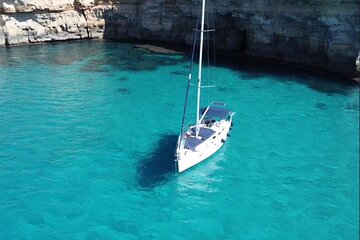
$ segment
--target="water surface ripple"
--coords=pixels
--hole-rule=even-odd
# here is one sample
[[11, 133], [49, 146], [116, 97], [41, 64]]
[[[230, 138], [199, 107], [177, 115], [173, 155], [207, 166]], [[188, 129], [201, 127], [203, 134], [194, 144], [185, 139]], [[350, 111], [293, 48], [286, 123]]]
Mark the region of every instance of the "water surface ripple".
[[[273, 66], [244, 64], [238, 67], [223, 64], [209, 71], [217, 87], [203, 90], [203, 103], [212, 100], [227, 101], [230, 108], [237, 112], [230, 140], [215, 156], [199, 166], [181, 175], [173, 175], [174, 149], [181, 119], [187, 73], [187, 56], [153, 54], [124, 43], [84, 41], [77, 42], [6, 48], [0, 50], [0, 239], [302, 239], [359, 239], [359, 88], [289, 68], [284, 65]], [[190, 109], [195, 109], [195, 89], [191, 89]], [[189, 115], [188, 123], [195, 117], [193, 110]]]

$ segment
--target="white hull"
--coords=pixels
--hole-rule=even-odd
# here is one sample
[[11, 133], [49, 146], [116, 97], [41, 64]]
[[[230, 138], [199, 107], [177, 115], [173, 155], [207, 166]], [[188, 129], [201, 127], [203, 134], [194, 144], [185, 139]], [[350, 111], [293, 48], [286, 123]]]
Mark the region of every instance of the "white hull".
[[185, 147], [184, 142], [186, 139], [179, 141], [181, 145], [177, 151], [177, 155], [176, 164], [177, 172], [180, 173], [194, 166], [208, 158], [218, 151], [223, 145], [227, 139], [232, 123], [232, 119], [228, 120], [221, 120], [220, 122], [216, 122], [210, 129], [216, 132], [212, 136], [205, 140], [194, 149], [189, 149]]
[[214, 105], [218, 105], [225, 106], [225, 103], [218, 102], [214, 102], [206, 108], [200, 110], [201, 96], [202, 64], [204, 35], [204, 31], [208, 32], [212, 29], [204, 29], [205, 25], [205, 12], [206, 0], [202, 0], [201, 28], [200, 33], [199, 65], [197, 91], [197, 98], [196, 125], [190, 126], [184, 134], [184, 128], [186, 113], [186, 109], [188, 101], [189, 87], [191, 84], [192, 75], [191, 73], [196, 43], [196, 38], [198, 30], [198, 23], [196, 26], [196, 30], [194, 40], [192, 59], [188, 81], [182, 124], [181, 133], [179, 137], [176, 152], [176, 167], [178, 174], [203, 161], [211, 156], [220, 149], [227, 139], [232, 123], [232, 116], [236, 114], [227, 109], [215, 107]]

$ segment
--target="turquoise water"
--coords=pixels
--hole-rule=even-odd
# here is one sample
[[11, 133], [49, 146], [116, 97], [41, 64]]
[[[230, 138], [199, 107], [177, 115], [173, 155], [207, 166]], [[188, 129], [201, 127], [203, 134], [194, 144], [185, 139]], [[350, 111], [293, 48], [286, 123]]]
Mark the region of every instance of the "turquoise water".
[[[86, 41], [9, 48], [0, 50], [0, 239], [347, 239], [359, 239], [359, 87], [326, 80], [322, 77], [291, 69], [285, 65], [246, 63], [235, 69], [225, 63], [210, 71], [217, 87], [203, 91], [203, 104], [210, 100], [228, 101], [230, 109], [236, 112], [232, 134], [226, 145], [211, 159], [181, 175], [173, 174], [174, 147], [180, 127], [186, 82], [188, 62], [185, 56], [152, 54], [125, 43]], [[189, 109], [194, 109], [194, 92]]]

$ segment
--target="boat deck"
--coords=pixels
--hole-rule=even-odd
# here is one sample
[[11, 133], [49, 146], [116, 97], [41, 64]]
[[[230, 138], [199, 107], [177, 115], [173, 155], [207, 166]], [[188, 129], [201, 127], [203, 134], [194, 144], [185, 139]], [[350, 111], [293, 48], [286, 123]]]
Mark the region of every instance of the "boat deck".
[[191, 135], [186, 137], [185, 140], [185, 148], [187, 148], [190, 150], [195, 151], [195, 148], [208, 139], [213, 136], [216, 132], [210, 128], [202, 127], [199, 128], [199, 133], [197, 138], [195, 135], [196, 128], [194, 127], [190, 129]]

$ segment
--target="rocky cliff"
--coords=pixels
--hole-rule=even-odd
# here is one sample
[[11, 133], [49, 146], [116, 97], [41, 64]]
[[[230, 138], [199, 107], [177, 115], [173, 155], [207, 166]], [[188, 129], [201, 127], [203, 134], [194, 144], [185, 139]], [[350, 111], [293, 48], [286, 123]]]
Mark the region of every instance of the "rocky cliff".
[[48, 41], [77, 39], [90, 38], [102, 38], [103, 32], [105, 21], [103, 17], [103, 12], [108, 10], [111, 6], [98, 1], [90, 0], [0, 0], [0, 45], [10, 45], [32, 43]]
[[[333, 0], [329, 1], [317, 0], [216, 0], [207, 0], [213, 6], [208, 10], [210, 19], [209, 28], [215, 27], [217, 31], [214, 33], [217, 48], [229, 49], [253, 55], [270, 57], [282, 60], [343, 73], [354, 74], [356, 69], [355, 62], [359, 49], [360, 36], [359, 23], [359, 0]], [[198, 13], [199, 0], [116, 0], [112, 1], [76, 0], [0, 0], [0, 45], [7, 45], [45, 41], [102, 37], [116, 39], [127, 39], [158, 40], [189, 44], [192, 38], [192, 29]]]

